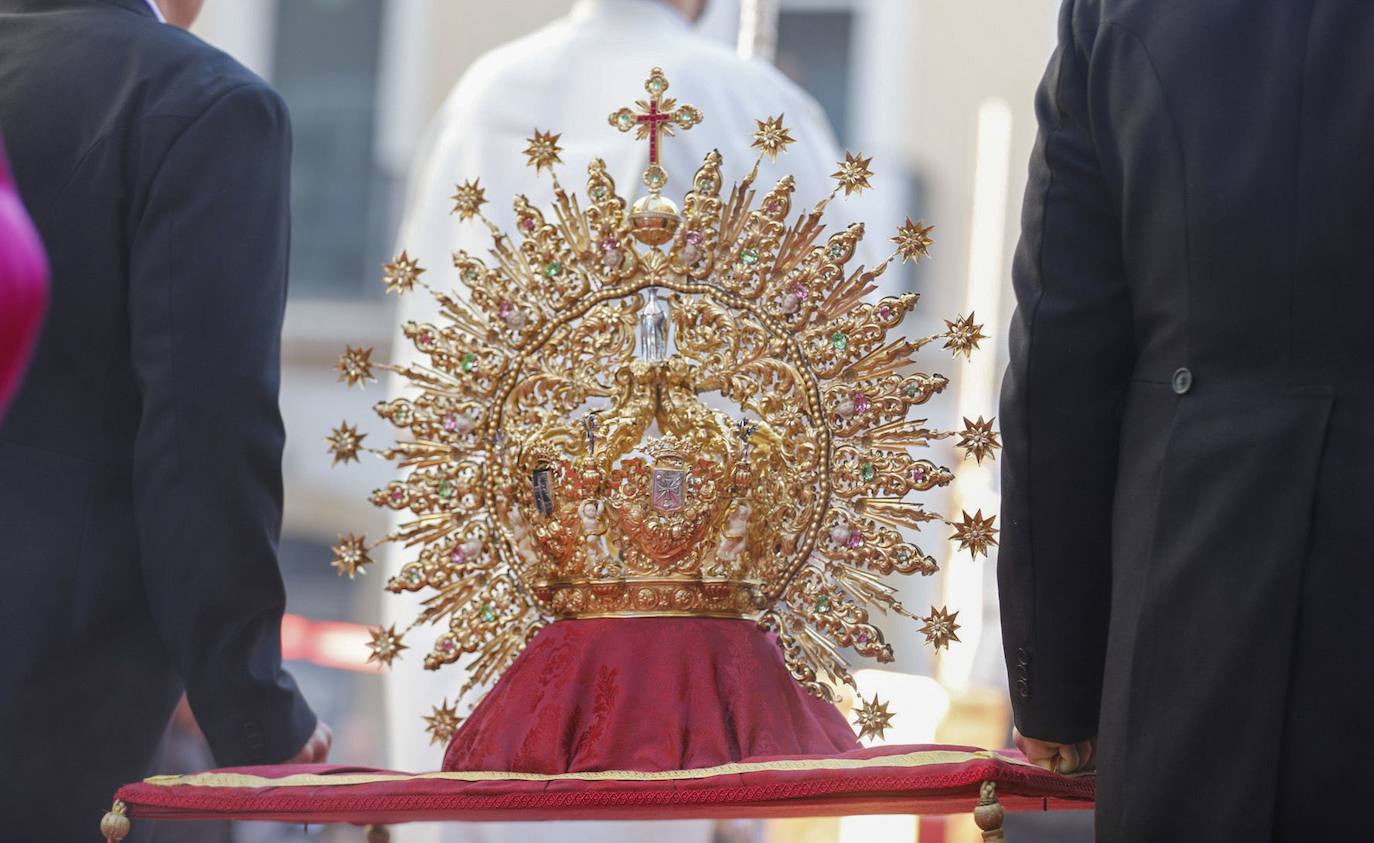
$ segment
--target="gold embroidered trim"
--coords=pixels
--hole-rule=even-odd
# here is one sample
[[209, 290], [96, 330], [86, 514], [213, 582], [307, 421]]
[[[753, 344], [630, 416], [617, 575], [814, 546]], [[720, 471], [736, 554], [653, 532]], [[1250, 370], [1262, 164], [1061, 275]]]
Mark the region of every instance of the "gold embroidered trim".
[[169, 775], [149, 777], [144, 783], [151, 785], [240, 788], [346, 786], [424, 780], [469, 781], [527, 781], [540, 782], [563, 781], [683, 781], [705, 779], [720, 776], [772, 771], [801, 772], [824, 770], [856, 770], [880, 767], [912, 768], [937, 764], [954, 764], [977, 760], [996, 760], [1020, 766], [1034, 766], [1027, 761], [990, 751], [922, 750], [899, 754], [863, 759], [830, 758], [740, 762], [704, 768], [660, 771], [593, 771], [558, 774], [548, 774], [500, 771], [461, 771], [412, 774], [299, 774], [275, 778], [247, 774], [211, 772], [177, 776]]

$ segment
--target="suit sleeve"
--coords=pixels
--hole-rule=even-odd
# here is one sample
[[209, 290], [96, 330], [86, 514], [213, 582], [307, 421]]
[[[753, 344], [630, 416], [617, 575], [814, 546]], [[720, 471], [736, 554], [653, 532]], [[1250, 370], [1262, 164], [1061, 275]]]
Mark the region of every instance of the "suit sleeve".
[[157, 129], [173, 136], [145, 188], [145, 198], [131, 236], [129, 305], [132, 356], [143, 403], [132, 476], [144, 585], [158, 631], [184, 683], [193, 710], [221, 766], [276, 763], [299, 751], [315, 726], [315, 717], [281, 663], [280, 627], [286, 599], [277, 560], [282, 502], [281, 456], [285, 435], [279, 410], [280, 346], [289, 246], [289, 119], [283, 102], [265, 86], [250, 82], [223, 94], [194, 120], [162, 119]]
[[1017, 306], [1011, 327], [1009, 367], [1002, 386], [1001, 415], [1004, 440], [1002, 529], [998, 576], [1004, 646], [1015, 722], [1024, 735], [1047, 740], [1077, 741], [1096, 735], [1111, 589], [1110, 548], [1121, 404], [1133, 367], [1130, 307], [1122, 263], [1119, 216], [1106, 185], [1090, 127], [1087, 89], [1089, 54], [1074, 33], [1083, 31], [1075, 13], [1077, 0], [1066, 0], [1060, 19], [1060, 42], [1036, 95], [1038, 128], [1023, 211], [1022, 235], [1012, 269]]

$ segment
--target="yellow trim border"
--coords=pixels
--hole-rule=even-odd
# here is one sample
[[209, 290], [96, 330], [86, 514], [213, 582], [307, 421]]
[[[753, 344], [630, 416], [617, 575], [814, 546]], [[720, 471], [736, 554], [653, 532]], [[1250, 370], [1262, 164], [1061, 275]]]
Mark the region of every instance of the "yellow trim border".
[[416, 774], [297, 774], [276, 778], [241, 773], [209, 772], [186, 775], [163, 775], [144, 779], [145, 784], [167, 787], [178, 786], [239, 788], [348, 786], [426, 780], [474, 782], [501, 781], [553, 782], [560, 781], [617, 781], [638, 782], [699, 780], [722, 776], [774, 771], [788, 772], [843, 771], [886, 767], [913, 768], [938, 764], [957, 764], [979, 760], [999, 761], [1020, 766], [1035, 767], [1027, 761], [986, 750], [971, 751], [949, 750], [921, 750], [911, 752], [868, 758], [836, 758], [790, 759], [754, 762], [740, 762], [704, 768], [657, 771], [636, 771], [618, 770], [547, 774], [504, 771], [442, 771]]

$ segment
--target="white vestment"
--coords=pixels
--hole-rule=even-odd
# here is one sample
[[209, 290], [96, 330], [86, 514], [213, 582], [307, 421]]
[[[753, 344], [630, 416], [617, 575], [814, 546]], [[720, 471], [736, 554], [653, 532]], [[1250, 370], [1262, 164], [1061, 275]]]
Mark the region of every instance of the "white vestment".
[[[486, 258], [491, 234], [478, 221], [462, 222], [450, 214], [455, 183], [479, 177], [490, 204], [482, 210], [505, 230], [513, 230], [512, 197], [525, 193], [537, 206], [548, 207], [552, 194], [549, 177], [527, 166], [522, 151], [535, 128], [561, 133], [562, 164], [557, 171], [564, 188], [584, 194], [586, 167], [594, 157], [604, 158], [620, 194], [630, 201], [646, 192], [640, 178], [647, 162], [647, 143], [608, 125], [608, 114], [647, 96], [643, 86], [651, 68], [662, 67], [671, 85], [666, 95], [703, 110], [704, 122], [661, 142], [662, 163], [670, 176], [664, 195], [680, 202], [705, 154], [715, 147], [723, 153], [725, 189], [748, 171], [758, 153], [749, 147], [758, 119], [781, 113], [796, 142], [774, 164], [764, 160], [757, 183], [761, 195], [783, 174], [795, 175], [794, 213], [812, 205], [831, 190], [837, 161], [844, 158], [818, 104], [770, 64], [739, 59], [731, 50], [698, 34], [676, 11], [656, 0], [581, 0], [567, 17], [493, 51], [476, 61], [454, 88], [431, 127], [414, 164], [396, 252], [405, 250], [428, 270], [423, 280], [441, 289], [462, 292], [450, 255], [460, 249]], [[406, 636], [410, 649], [397, 660], [385, 680], [391, 768], [414, 771], [438, 769], [444, 747], [430, 745], [421, 717], [463, 685], [465, 659], [436, 672], [424, 671], [422, 661], [440, 630], [424, 626]], [[480, 824], [393, 829], [397, 843], [435, 843], [439, 841], [653, 841], [662, 843], [710, 840], [709, 821], [645, 824], [583, 823], [555, 828], [545, 824]], [[422, 594], [386, 595], [383, 624], [404, 627], [419, 613]], [[419, 289], [401, 299], [399, 321], [434, 322], [439, 308]], [[856, 206], [837, 199], [827, 211], [828, 232], [858, 218]], [[392, 549], [383, 557], [388, 577], [414, 557], [414, 550]], [[398, 335], [390, 360], [402, 364], [416, 358], [414, 346]], [[880, 247], [869, 244], [859, 259], [872, 265]]]

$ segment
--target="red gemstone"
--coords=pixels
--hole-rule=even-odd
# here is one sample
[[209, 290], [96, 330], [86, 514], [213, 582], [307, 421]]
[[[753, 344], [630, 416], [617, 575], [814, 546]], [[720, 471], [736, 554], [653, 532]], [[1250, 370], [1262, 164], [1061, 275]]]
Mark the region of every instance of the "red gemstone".
[[535, 227], [535, 221], [532, 217], [522, 220], [521, 225], [522, 229], [527, 232], [532, 232]]
[[613, 237], [607, 237], [601, 241], [600, 245], [603, 251], [610, 251], [615, 250], [618, 246], [618, 240]]
[[390, 497], [393, 502], [401, 502], [404, 498], [404, 493], [400, 488], [392, 490]]
[[809, 292], [806, 286], [800, 282], [795, 282], [792, 286], [790, 291], [795, 298], [802, 301], [808, 297]]
[[847, 540], [847, 546], [852, 549], [862, 546], [863, 542], [863, 536], [859, 530], [856, 529], [851, 531]]
[[500, 303], [498, 310], [498, 315], [503, 319], [507, 318], [514, 310], [514, 304], [507, 300]]
[[865, 394], [859, 393], [854, 395], [853, 400], [854, 408], [856, 412], [861, 414], [867, 412], [870, 407], [870, 403]]
[[430, 332], [422, 332], [419, 337], [419, 341], [424, 345], [432, 344], [434, 337]]
[[452, 412], [446, 414], [443, 420], [443, 426], [446, 431], [452, 432], [456, 430], [458, 426], [458, 418], [456, 414]]
[[917, 483], [923, 483], [926, 479], [927, 475], [925, 469], [918, 466], [913, 472], [913, 480]]
[[702, 241], [702, 236], [699, 232], [693, 231], [689, 231], [685, 238], [687, 243], [693, 245], [699, 245]]
[[769, 202], [766, 207], [766, 210], [771, 214], [775, 214], [781, 210], [781, 204], [775, 200]]
[[467, 563], [467, 555], [462, 545], [458, 545], [453, 550], [451, 554], [451, 560], [455, 563], [461, 565]]
[[869, 642], [870, 638], [867, 632], [860, 631], [856, 636], [856, 641], [860, 644], [865, 644]]
[[882, 320], [886, 320], [890, 318], [892, 314], [892, 309], [888, 306], [884, 305], [879, 308], [878, 314]]

